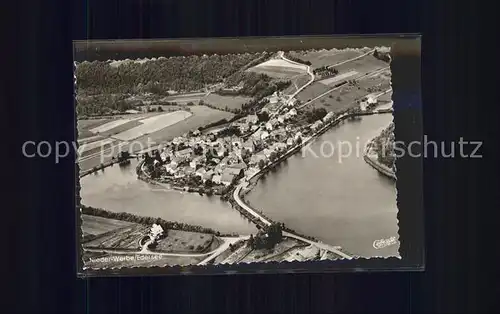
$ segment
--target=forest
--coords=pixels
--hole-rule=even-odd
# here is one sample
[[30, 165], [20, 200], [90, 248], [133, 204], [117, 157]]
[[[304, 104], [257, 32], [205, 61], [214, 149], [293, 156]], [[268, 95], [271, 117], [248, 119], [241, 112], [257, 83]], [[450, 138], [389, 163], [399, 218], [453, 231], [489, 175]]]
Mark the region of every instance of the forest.
[[149, 93], [168, 95], [168, 91], [175, 91], [179, 92], [201, 90], [208, 85], [220, 83], [226, 78], [237, 72], [241, 68], [261, 56], [257, 54], [195, 56], [181, 57], [161, 58], [139, 62], [127, 60], [117, 64], [113, 64], [106, 61], [95, 61], [78, 63], [75, 70], [77, 91], [80, 94], [90, 95], [101, 94], [128, 94]]

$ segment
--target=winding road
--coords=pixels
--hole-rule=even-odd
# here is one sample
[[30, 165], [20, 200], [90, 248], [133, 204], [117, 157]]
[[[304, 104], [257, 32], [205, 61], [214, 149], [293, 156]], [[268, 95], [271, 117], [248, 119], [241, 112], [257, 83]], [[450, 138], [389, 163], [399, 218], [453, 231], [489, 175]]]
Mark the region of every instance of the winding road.
[[84, 248], [85, 251], [94, 252], [102, 252], [110, 254], [119, 254], [130, 255], [134, 254], [145, 255], [158, 255], [168, 257], [208, 257], [201, 262], [200, 261], [200, 265], [205, 264], [216, 257], [229, 248], [230, 244], [233, 244], [239, 241], [248, 239], [250, 236], [243, 236], [239, 237], [224, 237], [220, 238], [225, 242], [216, 249], [210, 252], [204, 253], [172, 253], [158, 252], [150, 251], [147, 247], [152, 241], [151, 239], [145, 243], [140, 251], [132, 251], [120, 249], [114, 249], [108, 248], [104, 249], [98, 248]]
[[[297, 95], [308, 86], [314, 82], [315, 78], [310, 66], [307, 66], [307, 74], [309, 74], [311, 78], [308, 82], [296, 90], [292, 95], [288, 95], [288, 99], [273, 113], [272, 113], [270, 117], [272, 118], [276, 116], [283, 107], [288, 105], [296, 96]], [[302, 66], [304, 66], [304, 64], [293, 61], [286, 58], [283, 51], [278, 52], [279, 59], [280, 58], [285, 61], [290, 63]]]

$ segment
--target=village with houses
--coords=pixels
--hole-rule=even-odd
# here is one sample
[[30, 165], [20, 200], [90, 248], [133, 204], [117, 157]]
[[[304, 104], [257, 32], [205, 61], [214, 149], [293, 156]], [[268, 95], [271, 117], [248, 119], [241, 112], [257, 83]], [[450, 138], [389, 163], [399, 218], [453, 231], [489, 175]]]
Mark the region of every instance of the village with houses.
[[[322, 52], [324, 56], [320, 58], [313, 52], [293, 55], [280, 52], [267, 61], [250, 67], [257, 73], [277, 71], [280, 80], [272, 93], [247, 102], [254, 105], [242, 105], [233, 111], [236, 115], [222, 120], [222, 125], [211, 123], [209, 128], [198, 124], [177, 135], [139, 151], [127, 152], [125, 158], [112, 158], [108, 165], [123, 159], [136, 158], [135, 175], [141, 181], [170, 190], [210, 197], [217, 195], [222, 201], [226, 201], [243, 216], [257, 227], [258, 232], [250, 234], [220, 232], [204, 226], [172, 220], [167, 217], [138, 216], [135, 212], [119, 212], [82, 204], [84, 259], [89, 267], [102, 267], [102, 263], [115, 267], [142, 266], [233, 264], [241, 262], [298, 261], [350, 258], [355, 257], [337, 243], [325, 243], [313, 236], [298, 233], [291, 227], [269, 217], [262, 208], [254, 208], [245, 201], [245, 194], [249, 192], [259, 178], [334, 126], [345, 121], [355, 121], [366, 115], [392, 113], [389, 61], [373, 56], [381, 53], [376, 48], [351, 51], [338, 50], [330, 56], [335, 67], [320, 63], [315, 68], [297, 56], [310, 56], [310, 60], [321, 60], [331, 52]], [[246, 88], [242, 81], [234, 85], [217, 84], [217, 89], [206, 90], [204, 99], [209, 99], [207, 95], [214, 94], [220, 99], [228, 94], [239, 93]], [[217, 108], [202, 100], [181, 108], [195, 116], [200, 107]], [[152, 256], [156, 258], [132, 259], [114, 259], [109, 257], [133, 254]], [[357, 72], [343, 64], [368, 59]], [[107, 166], [102, 164], [85, 170], [81, 177], [97, 172]], [[291, 69], [297, 72], [284, 83], [282, 75]], [[379, 163], [375, 158], [366, 161], [376, 170]], [[146, 108], [126, 109], [131, 116]], [[134, 120], [123, 124], [139, 128]], [[97, 225], [107, 226], [101, 231], [92, 230]], [[383, 169], [389, 172], [395, 168], [389, 164]], [[287, 71], [277, 69], [277, 62]], [[154, 116], [143, 121], [161, 119]], [[177, 114], [176, 106], [170, 114]], [[141, 136], [149, 134], [142, 130]], [[112, 134], [114, 140], [121, 138]]]

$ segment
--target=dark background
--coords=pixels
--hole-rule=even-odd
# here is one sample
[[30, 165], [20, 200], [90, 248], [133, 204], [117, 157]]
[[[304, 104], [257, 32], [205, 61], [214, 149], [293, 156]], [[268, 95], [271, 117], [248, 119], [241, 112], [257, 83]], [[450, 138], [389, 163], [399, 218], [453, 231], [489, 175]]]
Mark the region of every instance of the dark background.
[[[1, 269], [9, 279], [2, 280], [7, 290], [2, 299], [2, 312], [41, 313], [322, 313], [342, 312], [401, 313], [407, 312], [476, 313], [494, 310], [488, 297], [498, 295], [492, 285], [497, 244], [486, 242], [492, 241], [497, 221], [484, 213], [498, 208], [497, 165], [486, 168], [476, 159], [427, 159], [424, 164], [427, 270], [423, 273], [386, 273], [217, 276], [213, 277], [116, 278], [76, 280], [74, 193], [74, 164], [70, 158], [56, 165], [49, 159], [22, 159], [19, 144], [27, 140], [52, 142], [73, 139], [72, 72], [72, 39], [147, 38], [338, 34], [364, 34], [402, 32], [423, 32], [422, 50], [423, 114], [424, 131], [432, 140], [486, 140], [481, 153], [486, 157], [492, 153], [490, 127], [499, 125], [484, 96], [494, 90], [493, 81], [481, 81], [477, 71], [489, 68], [491, 58], [479, 57], [475, 49], [485, 46], [478, 35], [482, 30], [476, 19], [476, 5], [453, 1], [275, 0], [271, 1], [105, 0], [45, 0], [24, 4], [15, 1], [19, 18], [7, 13], [7, 37], [3, 37], [4, 64], [13, 72], [1, 85], [7, 100], [3, 101], [4, 119], [17, 125], [21, 131], [6, 130], [18, 140], [10, 156], [20, 165], [9, 163], [5, 170], [11, 189], [6, 194], [14, 199], [2, 206], [7, 216], [16, 215], [16, 220], [3, 223], [8, 227], [2, 259], [8, 265]], [[488, 220], [479, 225], [480, 216]], [[20, 110], [17, 120], [13, 110]], [[485, 233], [478, 237], [479, 228]]]

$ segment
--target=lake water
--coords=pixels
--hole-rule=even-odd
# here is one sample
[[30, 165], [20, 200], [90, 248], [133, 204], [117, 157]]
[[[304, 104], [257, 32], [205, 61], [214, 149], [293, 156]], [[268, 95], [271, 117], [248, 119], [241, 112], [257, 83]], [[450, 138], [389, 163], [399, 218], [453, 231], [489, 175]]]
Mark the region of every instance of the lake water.
[[[375, 256], [398, 256], [398, 243], [377, 250], [373, 246], [374, 241], [398, 236], [396, 195], [395, 182], [380, 174], [366, 163], [363, 158], [363, 146], [392, 121], [392, 114], [381, 115], [365, 116], [359, 121], [344, 122], [330, 130], [312, 143], [310, 148], [318, 157], [309, 151], [304, 158], [302, 153], [292, 156], [275, 171], [266, 175], [246, 197], [252, 206], [262, 211], [271, 219], [282, 222], [299, 233], [312, 236], [328, 244], [341, 246], [352, 254], [368, 257]], [[339, 159], [338, 141], [346, 141], [352, 143], [352, 155]], [[335, 154], [331, 155], [331, 146], [323, 143], [328, 142], [333, 144]], [[347, 144], [344, 144], [343, 155], [348, 156]], [[356, 143], [359, 143], [359, 151], [356, 155]], [[326, 157], [321, 157], [321, 146]]]
[[191, 193], [167, 190], [161, 187], [149, 184], [138, 179], [135, 170], [138, 161], [133, 159], [129, 166], [123, 167], [115, 165], [97, 173], [81, 178], [81, 191], [82, 203], [88, 206], [96, 207], [115, 212], [126, 212], [138, 215], [161, 218], [171, 221], [175, 221], [212, 228], [221, 232], [235, 232], [239, 234], [246, 235], [256, 232], [256, 228], [244, 218], [226, 202], [221, 201], [218, 196], [209, 197]]
[[[326, 243], [341, 246], [352, 254], [363, 256], [393, 256], [398, 254], [398, 244], [379, 249], [373, 247], [374, 241], [398, 236], [396, 196], [395, 182], [381, 175], [362, 159], [363, 145], [381, 132], [392, 120], [392, 114], [364, 116], [360, 121], [345, 122], [327, 132], [311, 144], [311, 150], [319, 155], [322, 143], [326, 141], [334, 143], [335, 153], [330, 157], [314, 157], [310, 152], [304, 157], [299, 153], [286, 161], [273, 173], [268, 173], [246, 197], [251, 204], [274, 220], [282, 222], [299, 233], [312, 236]], [[125, 212], [203, 226], [224, 232], [236, 232], [240, 234], [256, 233], [256, 228], [245, 219], [227, 203], [220, 200], [218, 196], [210, 197], [168, 190], [138, 180], [135, 172], [136, 160], [132, 160], [132, 164], [124, 168], [116, 165], [96, 174], [89, 175], [81, 179], [81, 195], [83, 204], [116, 212]], [[338, 141], [346, 141], [352, 143], [353, 153], [339, 162]], [[330, 154], [329, 146], [323, 144], [324, 152]], [[356, 143], [360, 143], [357, 155]]]

